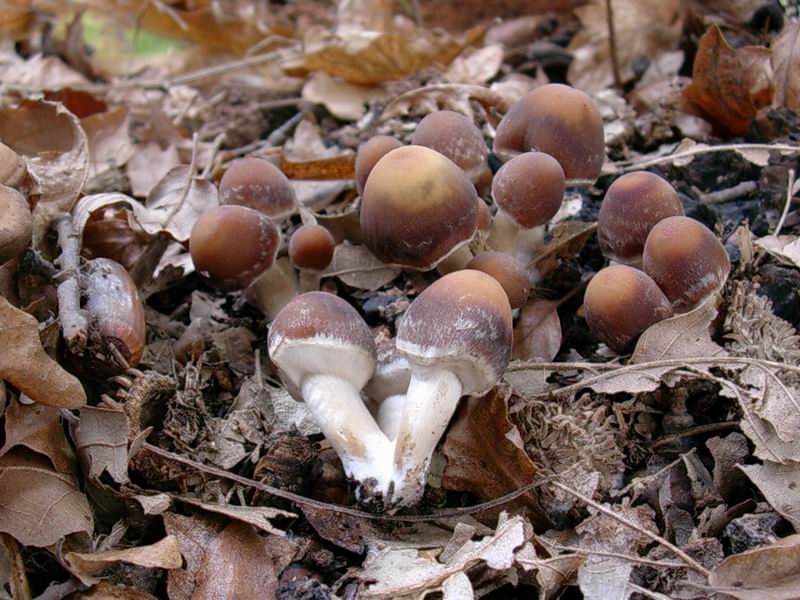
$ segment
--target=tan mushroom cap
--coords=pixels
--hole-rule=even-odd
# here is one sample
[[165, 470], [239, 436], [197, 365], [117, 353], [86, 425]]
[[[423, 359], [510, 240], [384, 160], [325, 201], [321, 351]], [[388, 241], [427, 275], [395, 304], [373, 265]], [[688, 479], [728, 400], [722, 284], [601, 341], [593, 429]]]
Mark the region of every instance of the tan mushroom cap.
[[300, 398], [299, 390], [305, 378], [312, 375], [331, 374], [345, 378], [357, 389], [361, 389], [372, 376], [376, 362], [376, 345], [370, 330], [358, 312], [344, 300], [335, 295], [324, 292], [309, 292], [297, 296], [283, 308], [272, 323], [268, 338], [268, 349], [270, 358], [280, 371], [284, 382], [295, 397]]
[[32, 236], [32, 216], [27, 201], [18, 191], [0, 184], [0, 265], [18, 256], [30, 245]]
[[295, 209], [296, 199], [289, 179], [276, 167], [266, 160], [253, 157], [248, 157], [234, 160], [220, 179], [219, 189], [221, 203], [227, 205], [237, 205], [255, 209], [274, 220], [281, 221], [293, 213]]
[[358, 194], [362, 194], [365, 185], [369, 175], [376, 163], [385, 155], [392, 150], [401, 147], [403, 144], [392, 136], [380, 135], [371, 138], [359, 147], [356, 157], [355, 170], [356, 185]]
[[479, 207], [477, 193], [469, 178], [450, 160], [436, 151], [420, 146], [406, 146], [391, 151], [378, 161], [370, 174], [362, 195], [360, 222], [366, 246], [384, 263], [420, 270], [432, 269], [458, 247], [471, 240], [477, 229]]
[[441, 110], [429, 114], [420, 121], [411, 138], [411, 144], [427, 147], [439, 152], [448, 158], [474, 179], [487, 160], [488, 152], [486, 144], [480, 131], [473, 122], [460, 113], [448, 110]]
[[686, 311], [695, 307], [722, 288], [730, 271], [730, 260], [724, 246], [711, 230], [698, 221], [684, 216], [677, 216], [664, 219], [654, 226], [647, 238], [643, 254], [643, 270], [650, 275], [671, 302], [676, 312]]
[[275, 259], [280, 241], [279, 232], [270, 219], [260, 212], [243, 206], [230, 205], [217, 207], [207, 212], [197, 219], [190, 235], [190, 254], [197, 270], [207, 276], [212, 283], [224, 289], [242, 289], [250, 285], [258, 276], [271, 267]]
[[512, 337], [512, 314], [506, 293], [493, 277], [476, 270], [462, 270], [445, 275], [423, 291], [413, 302], [401, 321], [397, 331], [396, 344], [398, 351], [414, 364], [451, 370], [461, 381], [464, 394], [477, 394], [489, 389], [501, 378], [511, 357]]
[[303, 225], [294, 231], [289, 241], [288, 250], [290, 260], [297, 268], [318, 271], [322, 271], [328, 267], [332, 261], [336, 244], [334, 238], [326, 228], [320, 225], [311, 224]]
[[467, 264], [466, 268], [481, 271], [495, 278], [505, 291], [512, 309], [520, 308], [525, 305], [530, 290], [528, 274], [524, 265], [519, 261], [505, 253], [494, 251], [486, 251], [477, 255]]
[[601, 270], [593, 277], [586, 289], [584, 300], [585, 318], [594, 335], [615, 351], [622, 352], [628, 349], [644, 330], [656, 323], [672, 316], [673, 312], [670, 302], [653, 279], [640, 270], [623, 265], [615, 265]]
[[608, 258], [624, 264], [640, 265], [645, 242], [650, 231], [657, 223], [666, 218], [674, 216], [684, 216], [683, 206], [677, 193], [670, 183], [658, 175], [644, 171], [640, 171], [622, 175], [608, 189], [601, 205], [598, 217], [598, 237], [602, 252]]
[[527, 152], [514, 157], [502, 166], [496, 174], [492, 183], [492, 195], [498, 207], [504, 211], [523, 229], [529, 229], [546, 224], [558, 211], [563, 201], [565, 190], [565, 176], [560, 164], [550, 155], [540, 152]]
[[584, 179], [595, 180], [600, 174], [605, 158], [605, 147], [602, 118], [590, 97], [582, 91], [563, 84], [546, 84], [529, 92], [514, 104], [498, 126], [494, 143], [494, 152], [504, 161], [520, 153], [534, 150], [549, 154], [561, 163], [566, 179]]

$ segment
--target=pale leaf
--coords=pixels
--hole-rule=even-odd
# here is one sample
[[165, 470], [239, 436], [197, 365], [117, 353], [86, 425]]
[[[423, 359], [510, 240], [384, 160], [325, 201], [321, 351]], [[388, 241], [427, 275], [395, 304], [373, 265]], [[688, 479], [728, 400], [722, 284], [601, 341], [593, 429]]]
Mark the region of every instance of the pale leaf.
[[739, 467], [759, 489], [772, 507], [792, 524], [796, 532], [800, 532], [800, 492], [800, 464], [794, 463], [783, 465], [768, 461], [762, 464], [750, 465], [739, 465]]

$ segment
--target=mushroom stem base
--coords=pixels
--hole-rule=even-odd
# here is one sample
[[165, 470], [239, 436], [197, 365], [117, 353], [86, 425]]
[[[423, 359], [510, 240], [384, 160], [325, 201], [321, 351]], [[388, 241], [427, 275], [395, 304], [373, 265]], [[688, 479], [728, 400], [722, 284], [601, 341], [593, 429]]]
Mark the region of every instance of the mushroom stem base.
[[252, 287], [255, 292], [262, 311], [271, 321], [297, 294], [297, 275], [288, 260], [279, 259], [271, 267], [255, 280]]

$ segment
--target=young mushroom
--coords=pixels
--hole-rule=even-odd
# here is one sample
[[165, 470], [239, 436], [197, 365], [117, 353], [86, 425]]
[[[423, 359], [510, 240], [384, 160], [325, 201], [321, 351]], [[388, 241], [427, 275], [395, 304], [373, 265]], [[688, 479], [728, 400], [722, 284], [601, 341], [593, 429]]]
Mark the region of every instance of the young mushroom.
[[448, 257], [463, 264], [471, 260], [471, 254], [466, 246], [474, 236], [478, 225], [479, 201], [475, 188], [467, 176], [448, 158], [431, 149], [413, 145], [392, 150], [376, 163], [368, 178], [362, 195], [360, 221], [365, 244], [383, 263], [422, 271], [431, 270]]
[[504, 253], [493, 251], [488, 251], [478, 254], [468, 263], [466, 268], [481, 271], [495, 278], [505, 291], [512, 309], [518, 309], [523, 307], [527, 301], [530, 288], [528, 274], [524, 265], [514, 258]]
[[420, 121], [413, 134], [411, 140], [412, 144], [426, 147], [435, 150], [450, 159], [469, 176], [472, 182], [476, 183], [485, 177], [488, 166], [488, 149], [480, 131], [473, 122], [460, 113], [448, 110], [441, 110], [429, 114]]
[[369, 175], [376, 163], [385, 155], [389, 152], [404, 145], [392, 136], [380, 135], [371, 138], [359, 147], [356, 155], [355, 170], [356, 187], [359, 195], [363, 194], [363, 190]]
[[563, 84], [547, 84], [536, 88], [525, 95], [513, 105], [498, 126], [494, 142], [494, 152], [501, 160], [506, 161], [519, 154], [533, 150], [551, 155], [560, 163], [567, 180], [596, 180], [600, 173], [605, 159], [605, 147], [602, 118], [590, 97], [583, 92]]
[[526, 152], [511, 159], [497, 172], [492, 183], [492, 195], [497, 207], [488, 242], [492, 248], [510, 255], [525, 263], [529, 262], [535, 250], [543, 244], [545, 224], [549, 222], [558, 211], [564, 198], [565, 186], [564, 172], [558, 162], [550, 155], [540, 152]]
[[685, 312], [691, 310], [722, 289], [730, 271], [730, 259], [721, 241], [704, 225], [698, 221], [684, 216], [675, 216], [664, 219], [654, 226], [647, 237], [643, 254], [643, 269], [661, 289], [672, 304], [674, 312]]
[[395, 443], [392, 503], [397, 506], [414, 504], [422, 495], [431, 456], [453, 413], [461, 396], [479, 394], [493, 387], [503, 374], [511, 356], [512, 340], [512, 315], [507, 296], [498, 282], [487, 274], [473, 270], [462, 270], [445, 275], [423, 291], [413, 302], [398, 326], [396, 340], [397, 351], [408, 359], [412, 373]]
[[598, 237], [601, 250], [606, 258], [616, 262], [640, 268], [642, 263], [642, 254], [649, 231], [660, 221], [671, 216], [684, 216], [683, 206], [676, 191], [667, 181], [655, 174], [643, 171], [622, 175], [608, 189], [601, 205], [598, 217]]
[[369, 328], [355, 309], [339, 297], [323, 292], [309, 292], [298, 296], [283, 308], [271, 325], [268, 340], [268, 352], [290, 394], [305, 402], [312, 416], [342, 461], [345, 472], [353, 481], [357, 499], [367, 502], [380, 499], [387, 489], [392, 457], [392, 444], [376, 423], [359, 393], [373, 374], [376, 362], [376, 347]]
[[27, 201], [19, 192], [12, 188], [0, 185], [0, 230], [0, 265], [19, 256], [31, 244], [32, 230], [32, 216]]
[[276, 222], [283, 221], [294, 212], [296, 205], [295, 195], [289, 179], [276, 167], [266, 160], [253, 157], [246, 157], [233, 161], [221, 178], [219, 186], [221, 204], [243, 206], [257, 210]]
[[295, 283], [274, 263], [280, 242], [280, 235], [274, 223], [261, 212], [247, 207], [234, 205], [223, 205], [208, 211], [196, 220], [190, 235], [190, 253], [196, 269], [217, 287], [230, 290], [243, 290], [252, 286], [263, 311], [270, 317], [274, 317], [281, 308], [296, 295]]
[[326, 269], [332, 261], [336, 244], [334, 238], [325, 227], [315, 224], [308, 224], [301, 226], [293, 232], [288, 245], [288, 252], [291, 262], [299, 271], [299, 285], [301, 293], [319, 289], [320, 273]]
[[601, 270], [592, 278], [587, 287], [584, 299], [585, 318], [590, 329], [598, 339], [617, 352], [623, 352], [629, 349], [643, 331], [655, 323], [673, 316], [672, 305], [653, 279], [640, 270], [624, 265], [614, 265]]

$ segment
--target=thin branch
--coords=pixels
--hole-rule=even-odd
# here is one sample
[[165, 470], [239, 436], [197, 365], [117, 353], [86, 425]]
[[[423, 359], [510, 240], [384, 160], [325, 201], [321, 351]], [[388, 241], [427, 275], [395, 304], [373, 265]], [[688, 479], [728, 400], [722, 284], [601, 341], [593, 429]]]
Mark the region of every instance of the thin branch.
[[685, 562], [686, 566], [708, 578], [710, 574], [708, 570], [679, 548], [662, 537], [642, 527], [638, 524], [616, 513], [588, 497], [558, 481], [550, 481], [550, 485], [576, 498], [612, 519], [636, 531], [669, 550]]
[[778, 223], [772, 235], [777, 236], [779, 235], [782, 229], [789, 211], [793, 194], [793, 189], [795, 182], [795, 173], [794, 169], [789, 169], [788, 173], [786, 199], [782, 213]]
[[609, 48], [613, 75], [616, 87], [622, 89], [623, 85], [617, 49], [616, 35], [615, 28], [613, 6], [612, 0], [606, 0], [606, 10]]
[[9, 560], [11, 573], [10, 582], [11, 590], [14, 600], [31, 600], [32, 596], [28, 580], [26, 573], [24, 560], [19, 542], [9, 534], [5, 533], [0, 533], [0, 539], [6, 550], [6, 553]]
[[87, 313], [81, 307], [80, 239], [71, 215], [65, 214], [57, 222], [58, 242], [61, 253], [57, 260], [60, 269], [57, 293], [60, 320], [63, 337], [72, 354], [79, 354], [85, 350], [89, 335], [89, 327]]
[[732, 422], [725, 422], [713, 423], [692, 427], [685, 430], [658, 438], [651, 444], [651, 448], [655, 449], [662, 446], [667, 446], [684, 438], [702, 434], [728, 430], [738, 428], [740, 424]]
[[592, 555], [616, 558], [632, 562], [660, 568], [686, 568], [685, 563], [653, 560], [643, 557], [612, 552], [593, 550], [578, 547], [564, 546], [557, 544], [548, 544], [547, 547], [556, 550], [566, 552], [572, 552], [577, 554], [589, 556]]
[[621, 161], [613, 165], [618, 170], [624, 172], [635, 171], [662, 164], [668, 164], [678, 160], [708, 153], [742, 150], [758, 150], [777, 151], [785, 153], [800, 153], [800, 146], [781, 144], [724, 144], [726, 145], [708, 146], [691, 148], [677, 153], [640, 162], [630, 161]]
[[757, 189], [757, 183], [753, 181], [743, 181], [732, 187], [707, 193], [696, 190], [700, 202], [707, 205], [711, 205], [725, 203], [747, 195], [751, 193]]

